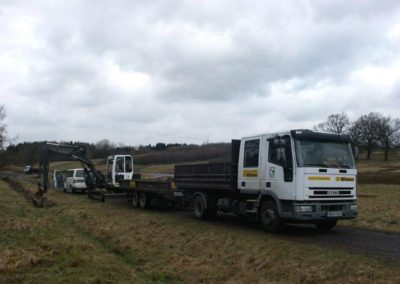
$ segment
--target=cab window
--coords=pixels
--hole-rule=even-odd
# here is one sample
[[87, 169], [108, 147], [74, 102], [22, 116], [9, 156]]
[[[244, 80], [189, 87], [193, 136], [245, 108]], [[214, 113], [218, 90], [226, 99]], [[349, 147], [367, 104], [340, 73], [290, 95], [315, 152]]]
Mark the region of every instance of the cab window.
[[124, 157], [117, 157], [116, 162], [116, 172], [122, 172], [120, 173], [124, 172]]
[[260, 141], [259, 139], [255, 139], [253, 140], [249, 140], [245, 142], [244, 153], [244, 167], [247, 168], [254, 167], [258, 167], [259, 163], [259, 149]]
[[125, 156], [125, 172], [130, 173], [128, 172], [132, 172], [132, 157], [130, 156]]
[[293, 162], [290, 137], [286, 134], [285, 136], [268, 139], [269, 145], [268, 162], [282, 167], [284, 171], [284, 181], [292, 181], [293, 177]]

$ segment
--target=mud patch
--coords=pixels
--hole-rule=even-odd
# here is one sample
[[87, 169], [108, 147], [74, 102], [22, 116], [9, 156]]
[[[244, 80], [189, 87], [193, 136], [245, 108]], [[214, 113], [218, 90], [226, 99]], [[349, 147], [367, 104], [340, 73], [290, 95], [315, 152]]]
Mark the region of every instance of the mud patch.
[[[11, 188], [17, 192], [22, 194], [25, 199], [30, 203], [33, 204], [33, 200], [35, 199], [35, 194], [31, 191], [23, 186], [20, 182], [7, 176], [1, 176], [1, 180], [2, 180], [8, 184]], [[47, 208], [56, 205], [56, 203], [46, 197], [43, 197], [43, 207]]]

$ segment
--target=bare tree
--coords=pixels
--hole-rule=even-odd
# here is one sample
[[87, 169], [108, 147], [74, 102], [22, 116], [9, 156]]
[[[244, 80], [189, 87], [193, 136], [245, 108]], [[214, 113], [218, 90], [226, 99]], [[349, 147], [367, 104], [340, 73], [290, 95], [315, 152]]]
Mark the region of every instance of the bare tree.
[[360, 148], [367, 151], [367, 159], [370, 159], [371, 154], [373, 149], [377, 144], [380, 140], [380, 131], [382, 123], [383, 116], [379, 113], [374, 113], [372, 112], [367, 115], [362, 115], [359, 119], [354, 122], [352, 126], [349, 130], [349, 132], [352, 137], [354, 144]]
[[4, 143], [6, 139], [6, 125], [4, 124], [4, 120], [6, 116], [5, 110], [3, 105], [0, 105], [0, 150], [3, 149]]
[[314, 129], [317, 130], [331, 133], [340, 134], [346, 133], [350, 125], [350, 121], [347, 115], [343, 112], [341, 113], [333, 114], [329, 115], [326, 121], [315, 126]]
[[387, 117], [383, 117], [381, 120], [380, 130], [379, 135], [380, 142], [381, 142], [384, 148], [384, 160], [387, 161], [388, 159], [388, 154], [390, 147], [394, 145], [395, 144], [397, 139], [399, 139], [398, 133], [400, 129], [400, 120], [398, 119], [393, 119], [389, 116]]
[[95, 144], [95, 147], [101, 157], [106, 157], [112, 153], [113, 149], [117, 148], [116, 147], [116, 145], [108, 140], [109, 139], [102, 139]]

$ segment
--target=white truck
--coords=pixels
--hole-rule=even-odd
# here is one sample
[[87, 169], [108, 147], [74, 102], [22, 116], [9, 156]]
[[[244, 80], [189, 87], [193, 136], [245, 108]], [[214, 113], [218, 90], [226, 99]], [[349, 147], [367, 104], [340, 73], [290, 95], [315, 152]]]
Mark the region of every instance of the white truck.
[[343, 219], [354, 219], [357, 215], [356, 170], [349, 136], [315, 132], [310, 130], [293, 130], [287, 132], [259, 135], [232, 141], [232, 161], [228, 163], [220, 163], [181, 165], [176, 165], [174, 181], [177, 188], [193, 206], [196, 217], [202, 219], [214, 218], [217, 211], [230, 212], [240, 215], [251, 215], [257, 218], [265, 231], [278, 231], [285, 222], [295, 222], [314, 223], [319, 229], [328, 230], [335, 226], [337, 221]]

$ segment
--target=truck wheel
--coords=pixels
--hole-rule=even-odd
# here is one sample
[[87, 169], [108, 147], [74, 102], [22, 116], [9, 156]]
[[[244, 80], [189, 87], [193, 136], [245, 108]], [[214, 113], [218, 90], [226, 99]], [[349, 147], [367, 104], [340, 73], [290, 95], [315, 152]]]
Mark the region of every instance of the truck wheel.
[[259, 211], [259, 215], [258, 218], [261, 225], [263, 229], [264, 230], [268, 232], [275, 232], [279, 231], [282, 227], [283, 226], [283, 222], [279, 215], [275, 202], [271, 201], [265, 201], [262, 205]]
[[206, 220], [210, 220], [215, 219], [217, 211], [212, 209], [207, 209], [207, 202], [203, 196], [201, 195], [197, 195], [194, 200], [193, 205], [195, 216], [198, 219]]
[[137, 192], [133, 192], [132, 195], [132, 206], [135, 208], [139, 207], [139, 196]]
[[139, 196], [139, 204], [140, 208], [144, 209], [148, 207], [149, 203], [149, 199], [147, 194], [145, 193], [140, 193]]
[[332, 229], [337, 224], [337, 220], [332, 220], [330, 221], [323, 221], [315, 223], [316, 227], [321, 231], [328, 231]]

